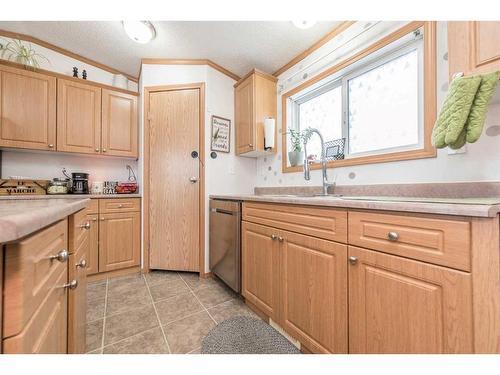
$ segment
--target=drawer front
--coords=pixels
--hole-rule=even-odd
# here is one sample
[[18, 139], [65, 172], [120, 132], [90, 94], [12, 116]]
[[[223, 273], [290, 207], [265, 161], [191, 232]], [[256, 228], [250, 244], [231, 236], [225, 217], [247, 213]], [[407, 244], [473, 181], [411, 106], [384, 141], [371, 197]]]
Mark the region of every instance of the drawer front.
[[243, 202], [243, 220], [295, 232], [304, 234], [315, 237], [322, 238], [338, 242], [347, 243], [347, 211], [339, 209], [309, 207], [293, 205]]
[[355, 212], [349, 211], [349, 244], [376, 250], [462, 270], [470, 271], [470, 223], [465, 221], [409, 216], [362, 212]]
[[3, 332], [4, 338], [19, 334], [26, 325], [55, 286], [61, 283], [60, 277], [61, 273], [65, 274], [64, 283], [67, 279], [67, 267], [68, 261], [51, 260], [50, 257], [56, 255], [63, 250], [68, 250], [68, 237], [67, 233], [68, 223], [65, 219], [17, 243], [7, 246], [5, 251], [4, 300], [4, 328]]
[[99, 199], [91, 199], [89, 204], [87, 206], [87, 214], [97, 214], [99, 210]]
[[99, 214], [111, 213], [128, 212], [133, 212], [140, 211], [140, 198], [115, 198], [111, 199], [100, 199], [99, 204]]
[[89, 234], [90, 224], [87, 217], [87, 210], [83, 209], [75, 213], [69, 217], [69, 248], [70, 252], [74, 252], [85, 240]]

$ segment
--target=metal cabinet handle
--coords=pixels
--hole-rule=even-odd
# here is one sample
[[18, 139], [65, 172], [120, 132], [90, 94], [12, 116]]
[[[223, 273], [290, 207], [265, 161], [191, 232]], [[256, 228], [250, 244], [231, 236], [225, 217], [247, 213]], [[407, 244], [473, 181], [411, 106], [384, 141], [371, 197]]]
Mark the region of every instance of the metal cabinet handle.
[[278, 236], [278, 240], [279, 242], [283, 242], [284, 240], [284, 238], [280, 236]]
[[276, 240], [278, 238], [277, 235], [273, 234], [270, 236], [272, 240]]
[[198, 180], [198, 178], [196, 177], [190, 177], [189, 180], [191, 183], [196, 183]]
[[83, 229], [89, 230], [91, 226], [90, 222], [86, 222], [86, 223], [79, 226], [82, 230]]
[[55, 255], [53, 255], [49, 256], [49, 259], [52, 260], [57, 260], [62, 263], [67, 261], [69, 257], [69, 253], [66, 249], [60, 251]]
[[389, 232], [388, 231], [387, 238], [391, 241], [397, 241], [399, 238], [399, 234], [396, 232], [391, 232], [393, 231]]
[[78, 263], [76, 265], [77, 269], [78, 267], [85, 268], [87, 267], [87, 261], [84, 259], [82, 260]]
[[97, 218], [92, 218], [92, 221], [95, 222], [97, 221]]
[[103, 147], [102, 152], [106, 152], [107, 151], [105, 147], [104, 149]]
[[78, 286], [78, 282], [77, 280], [73, 280], [68, 283], [64, 284], [63, 287], [64, 288], [72, 290], [76, 289]]
[[123, 208], [123, 204], [119, 204], [118, 207], [119, 208]]
[[348, 259], [349, 263], [352, 265], [356, 265], [358, 261], [358, 258], [353, 256], [349, 256]]
[[100, 220], [103, 221], [106, 219], [103, 217], [102, 216]]
[[50, 148], [54, 148], [54, 144], [48, 144], [49, 149]]
[[249, 143], [248, 145], [249, 147], [253, 147], [253, 144]]
[[95, 148], [95, 152], [99, 152], [101, 150], [99, 148]]

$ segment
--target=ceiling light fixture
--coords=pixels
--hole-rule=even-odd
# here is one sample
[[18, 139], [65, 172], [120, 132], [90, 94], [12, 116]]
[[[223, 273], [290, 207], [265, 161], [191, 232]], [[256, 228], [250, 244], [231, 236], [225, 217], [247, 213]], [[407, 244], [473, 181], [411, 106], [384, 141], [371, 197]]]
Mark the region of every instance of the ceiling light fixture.
[[302, 29], [306, 29], [310, 28], [316, 24], [316, 21], [312, 21], [303, 20], [299, 21], [292, 21], [293, 24], [298, 28]]
[[156, 35], [156, 31], [153, 25], [148, 21], [122, 21], [123, 26], [128, 36], [133, 40], [138, 43], [145, 44], [149, 42], [154, 39]]

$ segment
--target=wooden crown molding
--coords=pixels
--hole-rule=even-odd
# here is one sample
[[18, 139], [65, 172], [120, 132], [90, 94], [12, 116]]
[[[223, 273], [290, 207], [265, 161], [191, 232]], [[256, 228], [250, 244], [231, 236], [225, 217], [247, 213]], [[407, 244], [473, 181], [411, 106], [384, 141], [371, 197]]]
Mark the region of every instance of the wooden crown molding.
[[277, 82], [278, 80], [278, 78], [272, 75], [258, 69], [253, 68], [249, 73], [248, 73], [244, 76], [237, 82], [234, 85], [235, 88], [245, 81], [247, 78], [254, 74], [259, 75], [273, 82]]
[[141, 61], [141, 71], [142, 69], [142, 64], [172, 65], [207, 65], [230, 77], [231, 78], [236, 81], [240, 80], [239, 76], [235, 74], [221, 66], [208, 59], [179, 59], [157, 58], [143, 58]]
[[87, 58], [83, 56], [70, 51], [29, 35], [7, 31], [5, 30], [0, 30], [0, 35], [8, 38], [17, 39], [33, 43], [52, 50], [67, 56], [78, 60], [106, 71], [113, 74], [120, 74], [126, 76], [130, 80], [138, 84], [138, 78], [93, 60]]
[[307, 49], [302, 52], [295, 57], [272, 74], [273, 76], [277, 77], [284, 72], [304, 59], [325, 44], [336, 36], [344, 31], [357, 21], [343, 21], [324, 36]]

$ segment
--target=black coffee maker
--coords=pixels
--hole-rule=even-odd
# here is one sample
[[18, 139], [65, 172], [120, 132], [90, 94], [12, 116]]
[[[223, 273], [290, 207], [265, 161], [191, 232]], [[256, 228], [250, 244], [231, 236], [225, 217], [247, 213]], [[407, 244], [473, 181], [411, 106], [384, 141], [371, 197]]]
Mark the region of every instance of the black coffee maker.
[[75, 172], [77, 173], [72, 173], [72, 188], [71, 190], [73, 194], [88, 194], [89, 192], [88, 181], [89, 174], [87, 173]]

